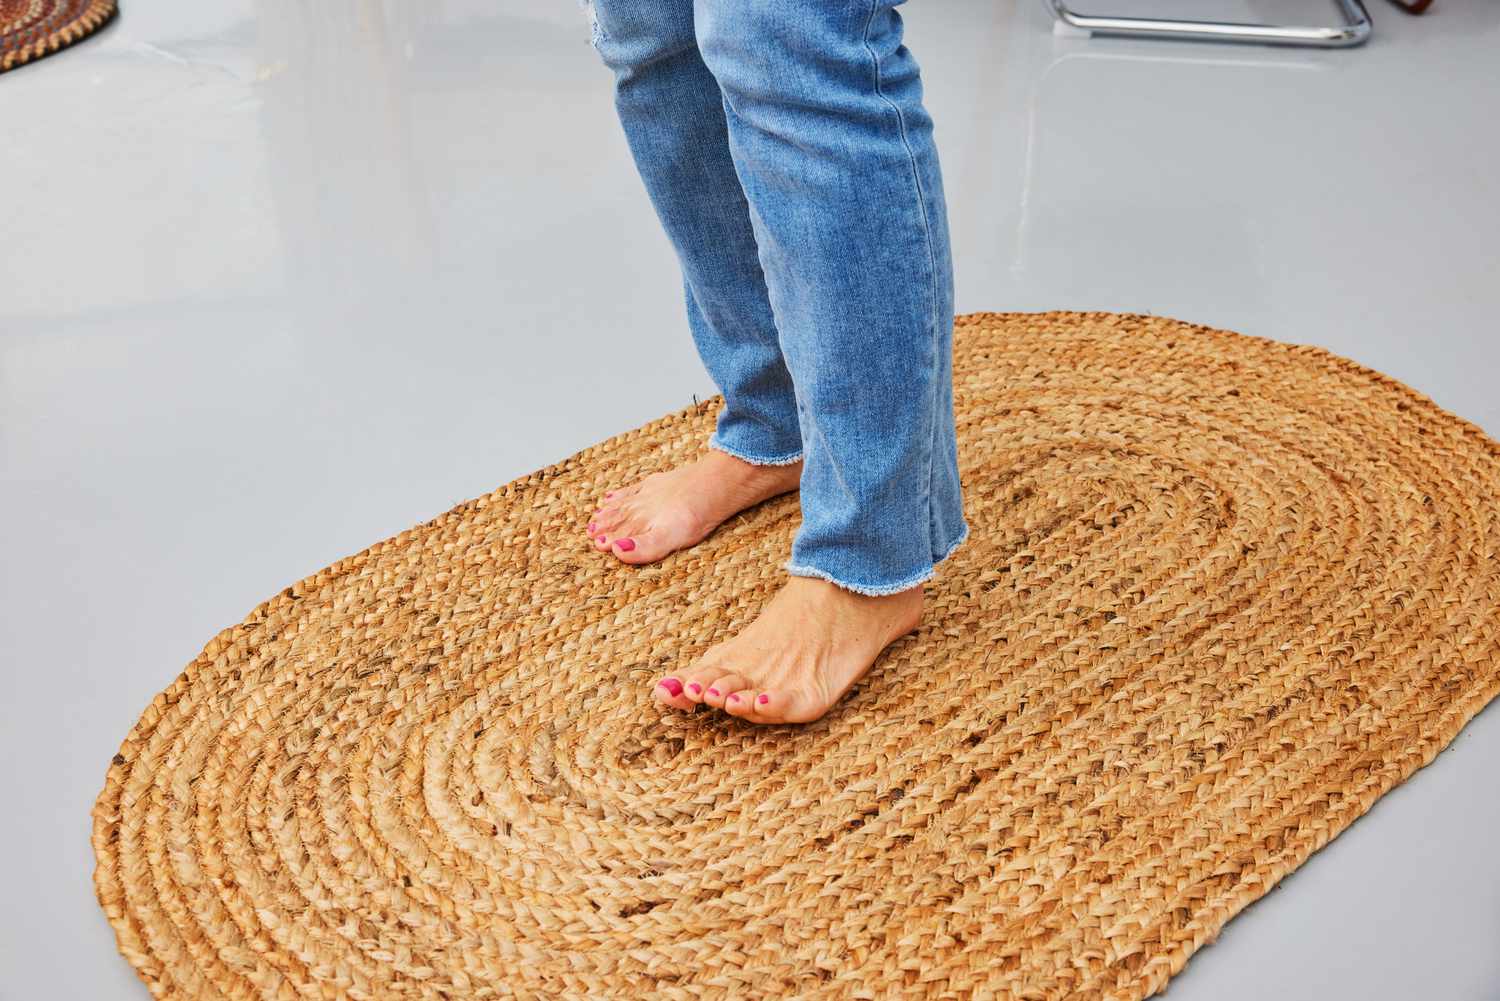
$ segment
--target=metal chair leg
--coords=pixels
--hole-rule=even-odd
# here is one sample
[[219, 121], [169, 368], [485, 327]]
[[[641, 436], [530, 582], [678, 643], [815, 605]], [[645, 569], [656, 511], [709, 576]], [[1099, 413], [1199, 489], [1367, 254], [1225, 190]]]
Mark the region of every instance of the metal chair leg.
[[1360, 45], [1368, 39], [1372, 28], [1370, 16], [1361, 0], [1334, 0], [1345, 20], [1337, 26], [1290, 26], [1079, 14], [1068, 7], [1066, 0], [1046, 0], [1057, 19], [1068, 27], [1081, 31], [1101, 35], [1225, 41], [1320, 47], [1348, 47]]

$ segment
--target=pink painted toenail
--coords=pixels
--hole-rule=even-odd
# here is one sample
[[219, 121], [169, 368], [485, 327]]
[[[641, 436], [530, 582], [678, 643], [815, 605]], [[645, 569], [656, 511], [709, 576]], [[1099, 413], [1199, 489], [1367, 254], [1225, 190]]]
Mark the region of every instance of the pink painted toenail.
[[715, 688], [709, 688], [707, 694], [717, 696], [721, 693]]
[[632, 551], [635, 547], [634, 539], [628, 538], [620, 539], [615, 543], [622, 551]]
[[702, 689], [700, 685], [696, 683], [690, 683], [689, 688], [696, 694], [701, 693]]
[[595, 522], [590, 522], [588, 525], [588, 531], [592, 532], [596, 531], [596, 527], [597, 527]]
[[660, 687], [664, 688], [674, 697], [682, 695], [682, 686], [679, 680], [674, 678], [668, 678], [659, 682]]
[[765, 694], [759, 695], [758, 702], [764, 704], [768, 702], [770, 698]]
[[739, 693], [736, 693], [729, 696], [729, 699], [732, 701], [738, 700], [740, 697]]

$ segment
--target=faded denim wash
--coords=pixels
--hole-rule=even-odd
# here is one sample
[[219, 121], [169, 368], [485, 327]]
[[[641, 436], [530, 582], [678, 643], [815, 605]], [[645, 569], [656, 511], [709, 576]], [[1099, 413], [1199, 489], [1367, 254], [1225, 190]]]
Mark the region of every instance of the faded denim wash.
[[957, 465], [952, 388], [953, 278], [946, 207], [932, 121], [923, 104], [918, 64], [903, 43], [903, 24], [894, 0], [584, 0], [595, 50], [614, 75], [614, 102], [639, 173], [682, 266], [688, 325], [703, 362], [726, 400], [709, 445], [758, 465], [804, 461], [800, 482], [802, 519], [786, 569], [866, 594], [893, 594], [923, 581], [967, 537]]

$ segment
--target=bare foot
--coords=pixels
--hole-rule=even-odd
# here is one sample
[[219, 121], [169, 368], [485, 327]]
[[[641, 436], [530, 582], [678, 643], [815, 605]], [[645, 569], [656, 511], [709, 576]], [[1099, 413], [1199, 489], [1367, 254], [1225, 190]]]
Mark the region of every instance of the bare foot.
[[785, 465], [754, 465], [711, 447], [701, 458], [668, 471], [655, 473], [630, 486], [607, 493], [588, 524], [588, 533], [598, 551], [610, 551], [624, 563], [641, 564], [658, 561], [673, 551], [698, 543], [729, 517], [767, 499], [798, 488], [802, 462]]
[[815, 578], [793, 576], [741, 633], [710, 648], [699, 661], [686, 670], [661, 678], [654, 686], [654, 697], [665, 705], [691, 712], [700, 702], [759, 723], [808, 723], [821, 717], [864, 675], [887, 645], [918, 627], [923, 601], [922, 585], [888, 596], [870, 598]]

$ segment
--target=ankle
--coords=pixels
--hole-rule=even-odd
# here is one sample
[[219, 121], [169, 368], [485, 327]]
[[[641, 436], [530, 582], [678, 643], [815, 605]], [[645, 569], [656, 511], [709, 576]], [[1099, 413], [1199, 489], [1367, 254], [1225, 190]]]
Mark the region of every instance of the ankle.
[[858, 612], [893, 616], [904, 620], [909, 617], [919, 618], [924, 601], [925, 586], [920, 583], [910, 588], [887, 595], [868, 595], [813, 576], [791, 575], [788, 579], [787, 590], [802, 597], [806, 600], [842, 606]]
[[736, 504], [748, 505], [794, 489], [799, 485], [802, 466], [801, 460], [793, 464], [764, 465], [751, 463], [710, 447], [703, 461], [711, 478], [726, 488], [725, 492], [733, 497]]

